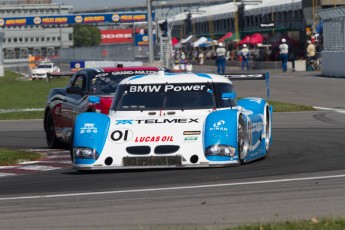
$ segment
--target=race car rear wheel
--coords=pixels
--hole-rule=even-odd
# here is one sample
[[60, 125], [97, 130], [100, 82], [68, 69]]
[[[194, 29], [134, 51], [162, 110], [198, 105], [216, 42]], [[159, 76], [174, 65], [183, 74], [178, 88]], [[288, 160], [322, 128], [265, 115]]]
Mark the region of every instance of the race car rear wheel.
[[46, 139], [47, 144], [49, 148], [64, 148], [64, 145], [58, 139], [55, 132], [55, 127], [51, 111], [48, 111], [46, 117], [44, 127], [45, 127]]
[[240, 164], [244, 163], [244, 160], [247, 154], [249, 146], [249, 140], [245, 122], [242, 116], [243, 115], [240, 115], [238, 125], [238, 160]]

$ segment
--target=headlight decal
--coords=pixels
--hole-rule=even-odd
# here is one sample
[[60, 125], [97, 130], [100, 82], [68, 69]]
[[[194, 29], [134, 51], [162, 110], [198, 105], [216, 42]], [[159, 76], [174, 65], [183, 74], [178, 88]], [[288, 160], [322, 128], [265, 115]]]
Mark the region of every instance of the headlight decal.
[[[76, 150], [80, 152], [81, 159], [85, 159], [83, 161], [91, 162], [96, 160], [95, 154], [99, 155], [102, 151], [106, 141], [109, 128], [110, 124], [110, 120], [108, 116], [104, 114], [97, 113], [91, 112], [86, 112], [78, 115], [75, 124], [74, 128], [74, 132], [73, 143], [74, 153], [77, 154]], [[87, 154], [90, 150], [90, 156], [88, 159]]]
[[236, 148], [233, 146], [237, 146], [237, 110], [231, 109], [216, 111], [208, 115], [206, 119], [204, 135], [204, 152], [207, 159], [211, 161], [230, 161], [236, 154]]

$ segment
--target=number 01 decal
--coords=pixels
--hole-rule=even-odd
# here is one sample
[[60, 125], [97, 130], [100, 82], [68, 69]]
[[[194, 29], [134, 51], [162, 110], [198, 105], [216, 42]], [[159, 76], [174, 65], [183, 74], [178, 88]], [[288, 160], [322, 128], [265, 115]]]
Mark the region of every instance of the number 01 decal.
[[112, 142], [119, 143], [124, 143], [130, 140], [132, 140], [131, 139], [133, 135], [132, 131], [128, 129], [116, 129], [118, 130], [114, 130], [111, 132], [109, 137]]

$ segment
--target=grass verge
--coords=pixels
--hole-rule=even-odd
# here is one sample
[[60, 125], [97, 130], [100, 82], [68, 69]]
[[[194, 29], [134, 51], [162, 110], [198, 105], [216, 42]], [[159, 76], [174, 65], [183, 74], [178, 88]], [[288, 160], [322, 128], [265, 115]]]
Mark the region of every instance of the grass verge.
[[341, 230], [345, 229], [345, 219], [329, 219], [325, 218], [321, 219], [315, 218], [310, 219], [312, 220], [308, 220], [289, 222], [285, 222], [269, 224], [263, 224], [247, 225], [230, 228], [226, 228], [225, 230], [297, 230], [295, 229], [302, 230]]
[[42, 156], [40, 153], [30, 152], [25, 151], [21, 150], [13, 150], [4, 148], [0, 148], [0, 164], [1, 166], [12, 165], [23, 162], [28, 161], [32, 161], [40, 159]]
[[1, 110], [16, 109], [26, 109], [37, 108], [42, 109], [42, 112], [33, 111], [31, 112], [16, 112], [6, 113], [0, 112], [0, 120], [21, 119], [43, 119], [43, 110], [45, 107], [47, 98], [49, 91], [53, 88], [64, 87], [69, 80], [69, 78], [62, 78], [54, 79], [49, 83], [45, 80], [36, 80], [34, 81], [26, 79], [27, 80], [17, 80], [22, 77], [21, 75], [10, 71], [5, 70], [4, 77], [0, 77], [0, 83], [1, 87], [0, 96], [0, 106]]

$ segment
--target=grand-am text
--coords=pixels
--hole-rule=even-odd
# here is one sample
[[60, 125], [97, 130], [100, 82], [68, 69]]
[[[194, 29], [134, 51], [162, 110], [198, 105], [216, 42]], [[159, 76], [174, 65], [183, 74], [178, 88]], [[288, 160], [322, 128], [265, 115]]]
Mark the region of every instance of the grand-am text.
[[199, 118], [194, 119], [192, 118], [188, 118], [184, 119], [152, 119], [134, 120], [116, 120], [116, 125], [134, 124], [150, 124], [167, 123], [199, 123]]

